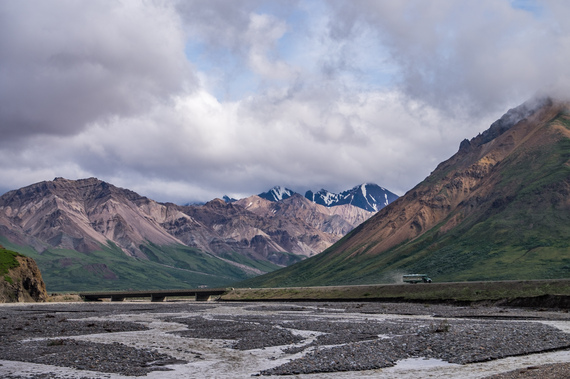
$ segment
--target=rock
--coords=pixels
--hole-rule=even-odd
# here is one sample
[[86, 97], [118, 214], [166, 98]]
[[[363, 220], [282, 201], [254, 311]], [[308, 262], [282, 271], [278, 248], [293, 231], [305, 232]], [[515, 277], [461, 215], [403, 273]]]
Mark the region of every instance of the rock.
[[2, 248], [0, 248], [0, 255], [3, 257], [12, 258], [12, 264], [7, 269], [7, 273], [0, 275], [0, 303], [13, 302], [45, 302], [48, 297], [46, 290], [45, 284], [42, 279], [41, 273], [33, 258], [26, 257]]

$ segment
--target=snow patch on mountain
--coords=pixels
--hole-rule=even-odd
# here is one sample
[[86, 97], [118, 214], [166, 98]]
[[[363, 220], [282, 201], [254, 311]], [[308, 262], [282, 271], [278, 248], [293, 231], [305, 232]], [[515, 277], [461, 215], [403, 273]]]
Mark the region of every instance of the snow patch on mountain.
[[369, 211], [375, 212], [383, 208], [399, 197], [388, 190], [373, 183], [365, 183], [360, 185], [356, 186], [349, 190], [336, 194], [323, 189], [315, 193], [311, 191], [307, 191], [305, 195], [306, 198], [318, 204], [329, 207], [347, 204], [353, 205]]
[[260, 194], [258, 196], [262, 198], [270, 201], [274, 201], [274, 202], [283, 200], [288, 198], [297, 193], [287, 188], [280, 186], [276, 186], [274, 187], [268, 191]]
[[[310, 190], [305, 193], [305, 198], [314, 203], [329, 207], [349, 204], [371, 212], [375, 212], [383, 208], [399, 197], [388, 190], [373, 183], [364, 183], [346, 191], [337, 194], [324, 189], [314, 192]], [[260, 197], [267, 200], [275, 202], [283, 200], [293, 196], [296, 192], [281, 186], [277, 186], [268, 191], [258, 195]]]

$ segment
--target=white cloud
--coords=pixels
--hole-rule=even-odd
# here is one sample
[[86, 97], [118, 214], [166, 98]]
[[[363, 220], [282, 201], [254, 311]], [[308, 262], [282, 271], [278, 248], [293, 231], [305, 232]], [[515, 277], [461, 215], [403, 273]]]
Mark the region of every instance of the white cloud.
[[460, 141], [484, 130], [504, 112], [539, 91], [567, 92], [569, 81], [570, 28], [566, 23], [570, 7], [561, 2], [540, 1], [540, 11], [512, 8], [510, 1], [329, 1], [197, 0], [174, 2], [43, 1], [39, 3], [8, 1], [0, 3], [0, 161], [0, 184], [6, 190], [59, 176], [74, 178], [94, 176], [163, 201], [204, 201], [227, 194], [247, 196], [280, 184], [299, 191], [324, 188], [337, 192], [364, 182], [374, 182], [402, 194], [457, 150]]
[[276, 42], [284, 35], [287, 30], [286, 23], [268, 15], [263, 15], [251, 13], [248, 29], [245, 35], [245, 43], [249, 46], [248, 59], [249, 65], [254, 72], [258, 74], [264, 79], [289, 80], [295, 78], [295, 70], [286, 63], [277, 57], [271, 58], [269, 54], [276, 54]]
[[378, 38], [389, 50], [400, 71], [400, 83], [403, 91], [414, 98], [450, 112], [468, 111], [473, 115], [481, 115], [491, 110], [496, 111], [533, 96], [537, 91], [559, 86], [560, 81], [566, 84], [570, 75], [570, 66], [564, 63], [568, 61], [568, 28], [565, 21], [570, 11], [569, 5], [558, 2], [543, 2], [546, 7], [557, 12], [532, 13], [526, 10], [513, 8], [508, 1], [449, 1], [427, 2], [423, 1], [371, 2], [357, 0], [349, 3], [337, 0], [335, 22], [331, 32], [334, 38], [352, 40], [355, 28], [369, 28], [375, 32]]
[[159, 3], [117, 2], [90, 1], [85, 3], [70, 1], [7, 1], [0, 5], [0, 113], [0, 126], [4, 144], [14, 137], [23, 137], [35, 134], [70, 134], [82, 129], [90, 122], [114, 115], [135, 114], [185, 87], [190, 89], [195, 81], [184, 53], [185, 37], [179, 17], [171, 7]]
[[[12, 158], [2, 157], [15, 166], [27, 155], [41, 154], [43, 165], [38, 168], [37, 174], [56, 176], [76, 177], [95, 176], [164, 201], [204, 201], [227, 194], [244, 195], [258, 193], [276, 184], [284, 184], [300, 191], [323, 188], [339, 191], [367, 181], [376, 181], [402, 194], [436, 166], [442, 155], [450, 156], [457, 148], [457, 143], [474, 125], [465, 123], [450, 129], [438, 129], [451, 123], [435, 109], [408, 102], [398, 93], [372, 92], [344, 99], [333, 97], [324, 102], [318, 100], [327, 96], [326, 90], [300, 91], [286, 98], [262, 96], [233, 103], [221, 103], [204, 91], [177, 98], [175, 102], [159, 105], [137, 117], [116, 117], [109, 121], [96, 123], [74, 136], [43, 138], [44, 147], [37, 151], [38, 144]], [[67, 166], [58, 166], [58, 162], [67, 160], [75, 163]]]

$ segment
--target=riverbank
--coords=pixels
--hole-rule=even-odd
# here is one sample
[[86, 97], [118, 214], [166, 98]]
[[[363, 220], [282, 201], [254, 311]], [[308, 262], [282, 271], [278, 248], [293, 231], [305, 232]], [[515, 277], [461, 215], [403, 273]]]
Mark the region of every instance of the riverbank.
[[446, 303], [460, 305], [484, 302], [523, 307], [539, 307], [570, 308], [570, 279], [555, 280], [503, 281], [403, 284], [388, 284], [345, 286], [299, 287], [277, 288], [235, 288], [221, 296], [220, 300], [225, 301], [366, 301]]

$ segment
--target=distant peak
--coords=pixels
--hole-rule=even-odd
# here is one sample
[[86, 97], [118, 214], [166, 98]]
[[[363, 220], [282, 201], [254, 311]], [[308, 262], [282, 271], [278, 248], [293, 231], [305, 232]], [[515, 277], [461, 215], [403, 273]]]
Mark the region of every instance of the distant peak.
[[293, 191], [285, 187], [281, 186], [276, 186], [274, 187], [268, 191], [260, 194], [258, 196], [267, 200], [273, 201], [275, 202], [283, 200], [290, 197], [296, 193], [296, 192]]
[[212, 208], [218, 208], [223, 207], [227, 204], [226, 203], [224, 200], [217, 198], [214, 199], [206, 203], [204, 206]]
[[349, 190], [344, 191], [338, 194], [322, 189], [314, 194], [312, 191], [307, 191], [305, 197], [315, 203], [329, 207], [340, 205], [349, 204], [373, 212], [380, 210], [391, 202], [398, 198], [398, 196], [374, 183], [364, 183], [353, 187]]

